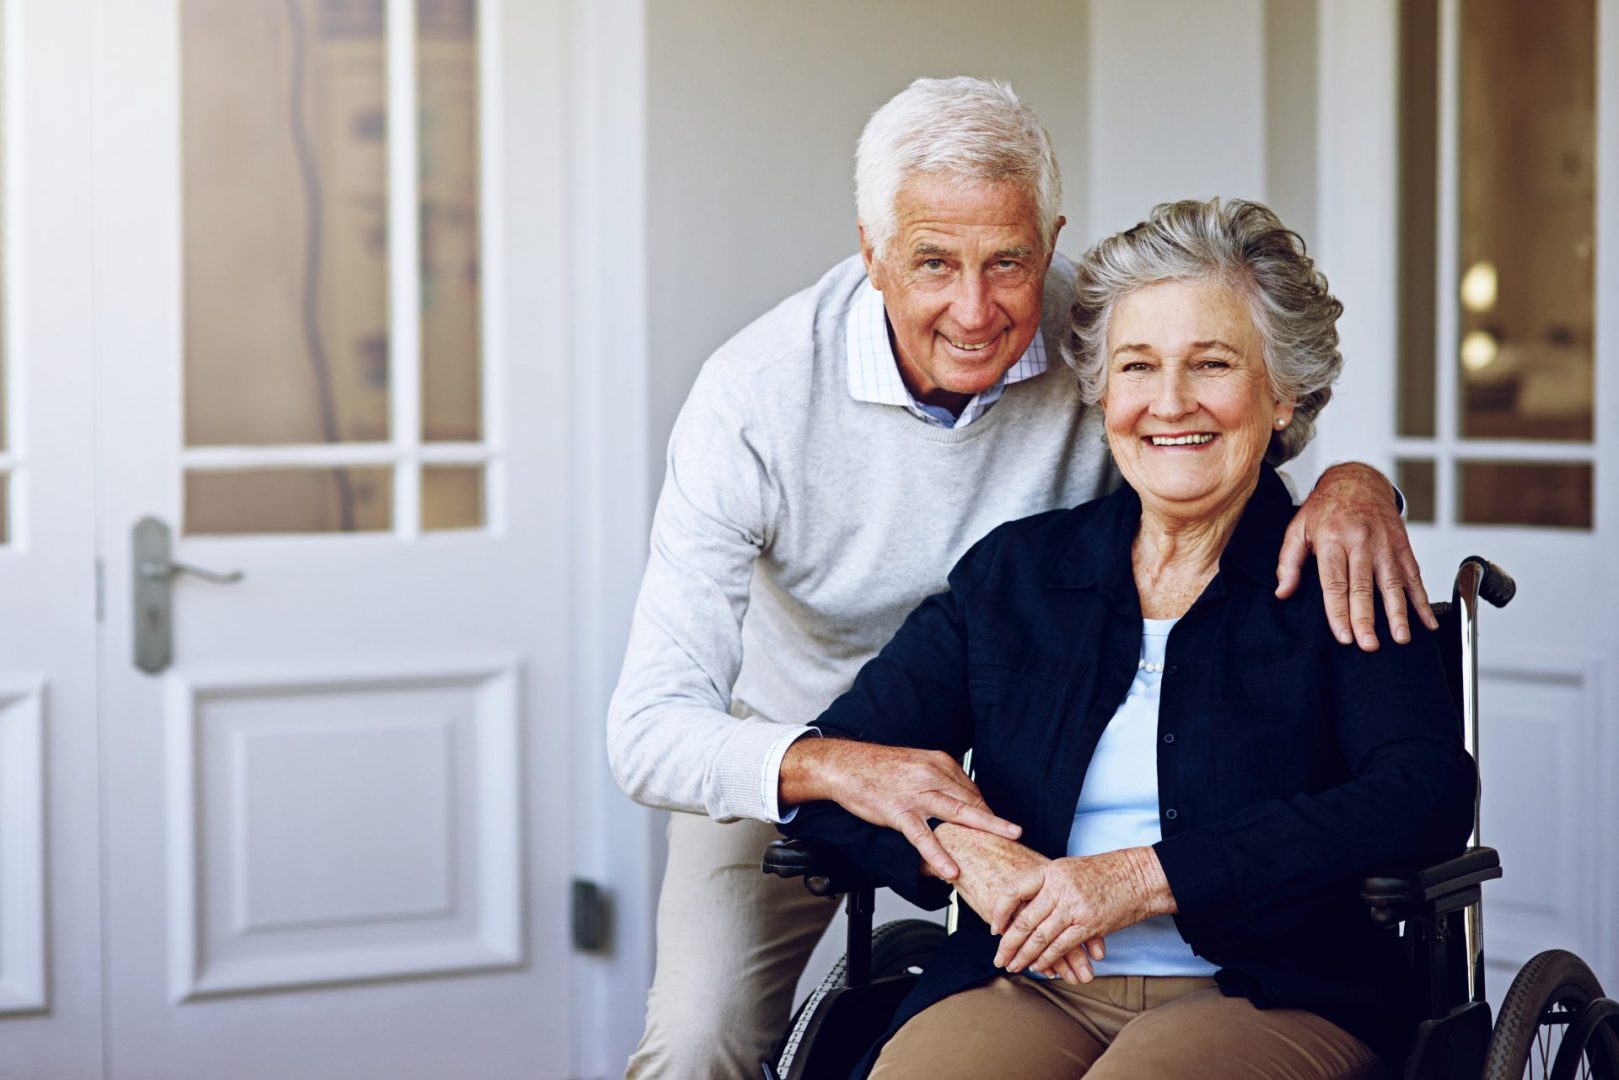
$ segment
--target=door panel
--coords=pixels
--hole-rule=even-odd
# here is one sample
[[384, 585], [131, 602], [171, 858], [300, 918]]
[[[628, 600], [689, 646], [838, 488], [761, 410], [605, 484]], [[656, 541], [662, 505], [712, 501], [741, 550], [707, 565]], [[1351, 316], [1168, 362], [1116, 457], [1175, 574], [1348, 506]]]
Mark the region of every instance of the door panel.
[[[109, 599], [101, 670], [106, 744], [108, 1057], [118, 1077], [563, 1076], [568, 1066], [566, 879], [570, 784], [546, 763], [569, 757], [561, 717], [539, 710], [557, 673], [547, 653], [561, 593], [558, 523], [543, 507], [561, 488], [549, 435], [516, 421], [517, 404], [542, 402], [557, 359], [507, 327], [515, 283], [551, 254], [538, 247], [501, 259], [497, 236], [536, 211], [502, 201], [500, 192], [544, 190], [532, 174], [501, 172], [503, 133], [529, 117], [498, 76], [537, 43], [499, 28], [500, 6], [274, 0], [106, 0], [98, 5], [98, 164], [96, 196], [97, 392], [101, 407], [101, 519]], [[173, 666], [158, 676], [136, 669], [129, 529], [148, 514], [175, 526], [174, 561], [244, 576], [234, 584], [173, 577]], [[192, 84], [231, 61], [193, 51], [245, 47], [253, 85], [297, 107], [270, 110], [252, 93], [191, 100]], [[525, 341], [534, 361], [509, 364], [504, 341]], [[435, 171], [439, 153], [479, 155]], [[205, 174], [230, 192], [196, 188]]]
[[417, 668], [389, 673], [334, 669], [314, 680], [307, 669], [269, 678], [167, 679], [170, 851], [176, 858], [170, 945], [175, 1000], [229, 992], [515, 966], [523, 960], [517, 771], [517, 664], [509, 660], [433, 671]]

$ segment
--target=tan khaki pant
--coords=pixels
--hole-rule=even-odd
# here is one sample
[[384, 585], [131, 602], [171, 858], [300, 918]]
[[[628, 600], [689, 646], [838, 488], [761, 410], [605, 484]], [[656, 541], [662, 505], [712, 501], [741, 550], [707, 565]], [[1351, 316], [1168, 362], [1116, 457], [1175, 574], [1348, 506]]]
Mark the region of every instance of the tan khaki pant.
[[1109, 1080], [1235, 1080], [1239, 1078], [1296, 1078], [1300, 1080], [1361, 1079], [1385, 1075], [1379, 1059], [1361, 1042], [1320, 1016], [1300, 1010], [1259, 1010], [1244, 999], [1224, 997], [1209, 978], [1108, 976], [1080, 986], [1005, 976], [937, 1002], [907, 1023], [885, 1047], [871, 1075], [872, 1080], [1018, 1078]]
[[648, 999], [646, 1030], [626, 1072], [629, 1080], [711, 1080], [759, 1077], [759, 1066], [787, 1026], [796, 983], [827, 924], [841, 908], [836, 901], [809, 895], [801, 881], [765, 876], [759, 867], [765, 846], [780, 835], [772, 825], [747, 820], [721, 825], [705, 817], [676, 813], [669, 827], [669, 856], [657, 914], [656, 971]]

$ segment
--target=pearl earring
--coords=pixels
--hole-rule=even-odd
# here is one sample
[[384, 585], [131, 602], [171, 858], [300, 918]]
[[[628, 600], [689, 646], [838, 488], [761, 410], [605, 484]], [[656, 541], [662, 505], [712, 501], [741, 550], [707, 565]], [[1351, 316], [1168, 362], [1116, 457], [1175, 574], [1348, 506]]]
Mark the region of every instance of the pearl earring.
[[1285, 428], [1287, 424], [1287, 420], [1283, 418], [1277, 418], [1275, 423], [1278, 430]]

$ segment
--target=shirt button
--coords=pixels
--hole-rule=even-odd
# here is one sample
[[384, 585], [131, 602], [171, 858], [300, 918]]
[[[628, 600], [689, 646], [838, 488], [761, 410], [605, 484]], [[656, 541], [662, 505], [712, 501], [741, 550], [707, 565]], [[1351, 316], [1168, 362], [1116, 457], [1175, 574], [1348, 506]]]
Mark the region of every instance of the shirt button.
[[1164, 815], [1167, 820], [1173, 820], [1177, 818], [1178, 814], [1177, 810], [1173, 808], [1165, 810]]
[[1163, 735], [1163, 742], [1167, 744], [1173, 744], [1175, 741], [1175, 735], [1172, 733], [1167, 733]]
[[1176, 665], [1170, 665], [1165, 668], [1165, 674], [1173, 674], [1177, 672], [1178, 668]]

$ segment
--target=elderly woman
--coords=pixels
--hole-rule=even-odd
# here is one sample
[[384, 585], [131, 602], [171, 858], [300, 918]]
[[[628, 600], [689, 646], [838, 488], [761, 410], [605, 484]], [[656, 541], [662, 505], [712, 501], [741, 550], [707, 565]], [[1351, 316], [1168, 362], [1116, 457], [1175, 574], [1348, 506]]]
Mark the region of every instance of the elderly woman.
[[[1441, 857], [1460, 845], [1469, 827], [1476, 774], [1460, 742], [1436, 644], [1423, 630], [1409, 647], [1366, 652], [1333, 641], [1311, 564], [1304, 588], [1284, 602], [1274, 596], [1274, 570], [1293, 506], [1274, 468], [1302, 450], [1341, 366], [1335, 323], [1341, 309], [1297, 238], [1262, 205], [1214, 200], [1161, 205], [1139, 226], [1097, 244], [1081, 263], [1068, 349], [1088, 401], [1099, 401], [1125, 487], [1099, 501], [1006, 524], [979, 542], [816, 724], [826, 736], [972, 753], [986, 802], [1024, 827], [1022, 843], [945, 824], [936, 833], [962, 869], [956, 886], [971, 909], [905, 1003], [875, 1066], [874, 1077], [1337, 1077], [1377, 1075], [1400, 1054], [1417, 1018], [1397, 941], [1370, 924], [1354, 890], [1355, 877], [1381, 861]], [[908, 841], [825, 803], [811, 803], [783, 830], [831, 840], [876, 877], [921, 904], [943, 901]]]

